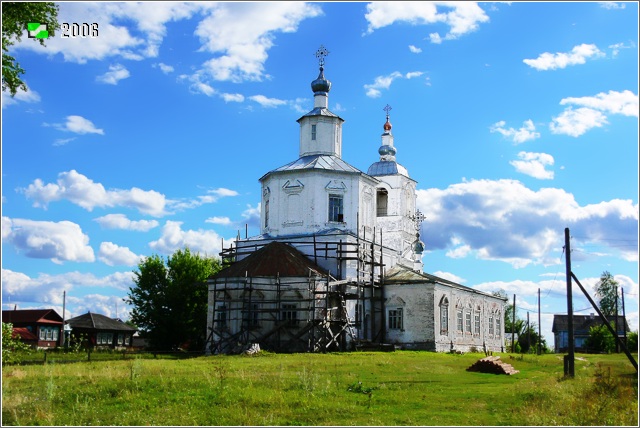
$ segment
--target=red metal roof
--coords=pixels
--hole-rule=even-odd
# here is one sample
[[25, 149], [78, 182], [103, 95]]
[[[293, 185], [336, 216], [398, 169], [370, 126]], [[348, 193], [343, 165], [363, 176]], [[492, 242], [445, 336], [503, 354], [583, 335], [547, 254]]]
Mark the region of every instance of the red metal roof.
[[22, 340], [27, 341], [38, 341], [38, 337], [33, 333], [29, 331], [26, 327], [15, 327], [17, 328], [13, 328], [13, 337], [19, 336]]

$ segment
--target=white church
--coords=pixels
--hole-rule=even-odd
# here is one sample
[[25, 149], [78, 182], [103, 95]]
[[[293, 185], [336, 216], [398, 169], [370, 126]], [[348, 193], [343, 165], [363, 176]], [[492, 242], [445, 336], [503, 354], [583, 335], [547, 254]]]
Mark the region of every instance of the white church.
[[423, 272], [422, 254], [424, 249], [419, 233], [424, 216], [416, 208], [416, 182], [397, 160], [388, 107], [379, 149], [379, 158], [364, 173], [342, 159], [342, 128], [344, 120], [327, 108], [331, 82], [324, 76], [324, 59], [328, 52], [322, 46], [316, 54], [320, 64], [319, 77], [310, 83], [314, 96], [314, 108], [299, 119], [299, 158], [261, 176], [261, 234], [237, 240], [220, 254], [230, 265], [208, 280], [207, 351], [213, 353], [239, 353], [253, 344], [274, 352], [319, 352], [382, 348], [427, 350], [440, 352], [477, 350], [502, 351], [504, 346], [504, 308], [506, 300]]

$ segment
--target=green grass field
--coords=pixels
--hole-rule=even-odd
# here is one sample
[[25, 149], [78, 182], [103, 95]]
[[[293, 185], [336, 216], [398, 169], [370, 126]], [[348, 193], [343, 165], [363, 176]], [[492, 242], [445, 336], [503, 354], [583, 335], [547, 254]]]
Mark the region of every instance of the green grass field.
[[564, 379], [562, 355], [520, 356], [501, 354], [502, 360], [513, 365], [520, 373], [510, 376], [465, 371], [483, 354], [454, 355], [425, 352], [398, 351], [389, 353], [279, 354], [262, 353], [256, 356], [210, 356], [182, 360], [138, 359], [4, 367], [2, 375], [2, 425], [332, 425], [473, 425], [611, 425], [638, 426], [638, 385], [636, 371], [624, 355], [577, 355], [574, 379]]

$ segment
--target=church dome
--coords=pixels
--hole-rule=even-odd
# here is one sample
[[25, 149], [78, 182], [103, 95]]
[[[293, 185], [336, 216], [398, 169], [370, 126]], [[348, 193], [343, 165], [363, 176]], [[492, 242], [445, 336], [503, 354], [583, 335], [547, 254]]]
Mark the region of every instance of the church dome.
[[383, 127], [385, 131], [389, 132], [392, 128], [392, 126], [387, 116], [387, 120]]
[[397, 152], [397, 151], [394, 146], [386, 145], [382, 145], [379, 149], [378, 151], [381, 156], [395, 156]]
[[424, 252], [425, 246], [423, 242], [419, 240], [418, 240], [414, 243], [413, 248], [414, 252], [417, 254], [421, 254]]
[[331, 86], [331, 82], [324, 77], [324, 68], [320, 66], [320, 73], [317, 79], [311, 82], [311, 88], [314, 93], [329, 93]]

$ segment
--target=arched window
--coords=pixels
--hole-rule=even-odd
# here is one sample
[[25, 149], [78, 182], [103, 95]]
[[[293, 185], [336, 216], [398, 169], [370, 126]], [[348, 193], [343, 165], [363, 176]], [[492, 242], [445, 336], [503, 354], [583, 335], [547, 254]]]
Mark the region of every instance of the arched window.
[[449, 316], [448, 312], [449, 302], [445, 295], [443, 296], [440, 302], [440, 333], [443, 335], [448, 335], [448, 324]]
[[377, 217], [387, 216], [388, 206], [388, 193], [386, 189], [377, 189], [377, 196], [376, 200], [377, 206]]

